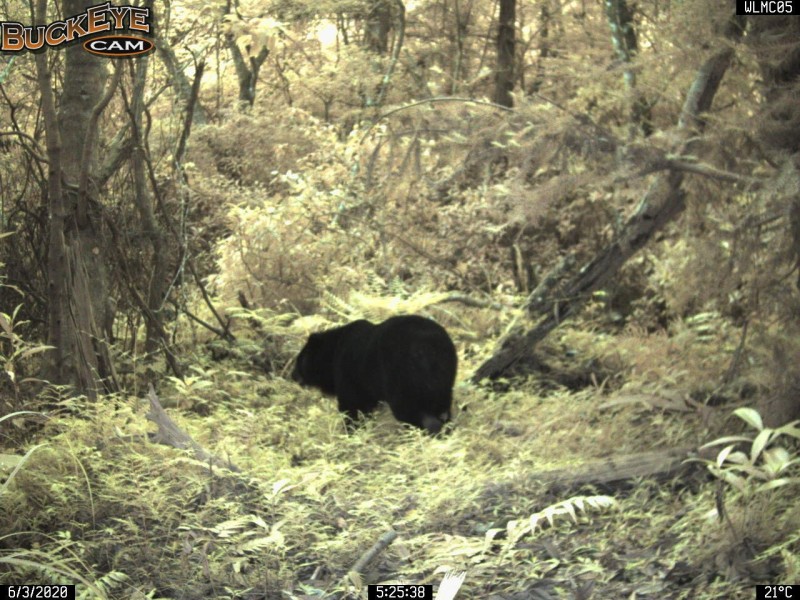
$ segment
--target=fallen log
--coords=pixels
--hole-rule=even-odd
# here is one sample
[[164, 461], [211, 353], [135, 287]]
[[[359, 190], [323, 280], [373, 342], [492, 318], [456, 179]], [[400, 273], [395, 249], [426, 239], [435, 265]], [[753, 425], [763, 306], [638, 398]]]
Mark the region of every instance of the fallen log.
[[698, 450], [694, 445], [674, 448], [594, 459], [574, 467], [527, 473], [511, 481], [498, 482], [487, 486], [483, 497], [507, 496], [512, 489], [529, 488], [547, 489], [560, 494], [588, 485], [611, 487], [642, 478], [654, 478], [658, 479], [679, 477], [697, 468], [698, 463], [686, 461], [691, 458], [711, 459], [718, 452], [714, 448]]

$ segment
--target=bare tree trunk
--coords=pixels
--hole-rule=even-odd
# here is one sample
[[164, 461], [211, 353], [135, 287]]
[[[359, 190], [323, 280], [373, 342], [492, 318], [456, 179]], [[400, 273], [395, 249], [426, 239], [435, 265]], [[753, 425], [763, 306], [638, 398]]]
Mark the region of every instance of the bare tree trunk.
[[[506, 337], [492, 356], [475, 371], [473, 381], [500, 376], [514, 363], [529, 353], [535, 344], [543, 339], [565, 319], [578, 311], [595, 290], [599, 289], [614, 276], [630, 257], [647, 244], [654, 234], [684, 210], [684, 194], [681, 188], [684, 172], [677, 169], [669, 169], [656, 177], [635, 212], [612, 243], [601, 251], [591, 262], [583, 266], [557, 296], [553, 291], [559, 278], [547, 276], [545, 280], [550, 287], [540, 286], [529, 297], [527, 305], [530, 314], [546, 315], [533, 330], [524, 333], [519, 327]], [[725, 47], [710, 57], [700, 68], [688, 92], [679, 121], [680, 138], [672, 154], [692, 154], [692, 141], [705, 125], [701, 114], [708, 110], [734, 54], [733, 47]], [[729, 38], [738, 39], [742, 32], [740, 21], [733, 17], [728, 24], [726, 33]]]
[[366, 19], [366, 23], [364, 39], [364, 46], [375, 53], [382, 55], [388, 51], [388, 35], [391, 28], [392, 17], [390, 0], [373, 0], [370, 6], [370, 9]]
[[[65, 68], [59, 113], [56, 113], [52, 82], [45, 53], [36, 56], [38, 79], [42, 99], [50, 164], [48, 191], [49, 212], [48, 277], [49, 298], [48, 317], [48, 343], [54, 347], [44, 376], [52, 382], [72, 386], [78, 391], [95, 398], [102, 383], [109, 390], [117, 387], [102, 325], [110, 311], [99, 206], [93, 175], [96, 166], [97, 126], [99, 117], [110, 99], [118, 79], [114, 81], [107, 94], [103, 94], [107, 61], [84, 51], [79, 45], [65, 49]], [[92, 5], [90, 0], [63, 0], [63, 15], [79, 14]], [[37, 23], [46, 23], [46, 0], [37, 0]]]
[[134, 199], [140, 219], [143, 232], [143, 239], [149, 240], [152, 252], [151, 261], [152, 267], [146, 301], [149, 309], [145, 319], [146, 327], [145, 353], [151, 359], [166, 340], [162, 339], [163, 329], [162, 311], [169, 282], [168, 261], [168, 253], [166, 243], [166, 234], [155, 216], [153, 208], [153, 199], [147, 183], [145, 145], [143, 137], [143, 117], [145, 106], [145, 84], [150, 57], [145, 56], [136, 60], [133, 65], [134, 85], [131, 107], [132, 132], [135, 142], [132, 157], [132, 170], [135, 190]]
[[[48, 158], [48, 210], [49, 220], [47, 269], [48, 281], [48, 343], [55, 348], [49, 355], [50, 360], [45, 371], [44, 378], [57, 383], [65, 380], [65, 357], [69, 354], [64, 337], [64, 322], [67, 318], [66, 311], [68, 292], [66, 288], [67, 258], [67, 249], [64, 237], [64, 224], [66, 220], [66, 209], [62, 192], [61, 168], [62, 142], [58, 125], [51, 76], [46, 53], [37, 53], [35, 57], [38, 84], [42, 99], [42, 109], [45, 126], [46, 147]], [[37, 24], [46, 24], [46, 0], [37, 0]]]
[[461, 82], [466, 77], [464, 61], [465, 43], [469, 27], [471, 16], [470, 11], [463, 13], [460, 4], [460, 0], [454, 0], [455, 33], [452, 41], [455, 48], [453, 52], [455, 56], [451, 79], [450, 95], [457, 95]]
[[612, 42], [617, 56], [626, 66], [624, 70], [624, 79], [626, 87], [631, 95], [633, 104], [631, 117], [634, 125], [648, 137], [652, 132], [652, 125], [649, 105], [645, 97], [636, 87], [636, 73], [631, 64], [638, 53], [638, 41], [633, 19], [633, 12], [629, 7], [626, 0], [605, 0], [606, 14], [611, 32]]
[[[239, 86], [239, 99], [241, 108], [248, 108], [253, 106], [256, 96], [256, 90], [260, 69], [269, 55], [269, 49], [263, 45], [256, 54], [245, 57], [237, 45], [234, 35], [228, 34], [225, 39], [233, 60]], [[227, 0], [224, 15], [235, 15], [234, 7], [232, 0]]]
[[530, 93], [538, 93], [545, 79], [545, 62], [550, 55], [550, 26], [551, 16], [549, 4], [549, 0], [543, 0], [540, 9], [540, 18], [541, 24], [539, 30], [539, 54], [537, 58], [534, 79], [529, 88]]
[[[772, 16], [761, 16], [751, 19], [748, 38], [760, 67], [765, 108], [759, 116], [759, 137], [763, 146], [771, 155], [774, 162], [779, 165], [779, 178], [785, 183], [781, 186], [787, 192], [774, 194], [773, 202], [777, 210], [786, 211], [791, 243], [790, 250], [798, 278], [796, 284], [800, 290], [800, 104], [797, 99], [800, 92], [800, 20], [796, 17]], [[761, 402], [759, 408], [768, 426], [774, 427], [800, 417], [800, 394], [796, 393], [800, 386], [795, 373], [786, 385], [784, 393], [777, 393]]]
[[239, 95], [240, 105], [244, 107], [252, 107], [255, 101], [258, 77], [261, 67], [268, 56], [269, 50], [264, 46], [256, 56], [252, 56], [247, 59], [242, 54], [235, 42], [229, 40], [228, 47], [231, 53], [236, 71], [239, 85]]
[[374, 106], [382, 106], [384, 100], [390, 84], [394, 70], [399, 60], [399, 56], [403, 46], [405, 34], [405, 7], [402, 0], [395, 0], [395, 4], [397, 8], [397, 18], [396, 29], [397, 33], [395, 42], [393, 46], [391, 58], [385, 74], [381, 81], [375, 99]]
[[500, 0], [500, 12], [498, 24], [497, 45], [497, 66], [495, 74], [495, 80], [494, 103], [508, 107], [513, 106], [512, 92], [514, 83], [515, 59], [515, 32], [516, 10], [516, 0]]

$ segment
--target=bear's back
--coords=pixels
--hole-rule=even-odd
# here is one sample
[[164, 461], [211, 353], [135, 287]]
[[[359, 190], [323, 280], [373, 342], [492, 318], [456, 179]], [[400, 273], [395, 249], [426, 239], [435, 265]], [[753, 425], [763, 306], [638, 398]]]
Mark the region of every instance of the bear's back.
[[416, 386], [440, 388], [447, 387], [451, 389], [455, 379], [457, 364], [457, 357], [454, 344], [444, 328], [437, 323], [427, 318], [415, 315], [392, 317], [376, 326], [372, 334], [371, 348], [367, 352], [369, 356], [378, 357], [389, 387], [403, 383], [410, 378], [416, 380]]

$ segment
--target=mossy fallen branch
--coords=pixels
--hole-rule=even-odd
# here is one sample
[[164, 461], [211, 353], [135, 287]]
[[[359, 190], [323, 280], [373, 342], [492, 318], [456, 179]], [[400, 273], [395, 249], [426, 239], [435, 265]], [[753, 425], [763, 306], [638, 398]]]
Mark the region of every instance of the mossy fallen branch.
[[371, 548], [364, 553], [356, 562], [350, 570], [352, 572], [363, 574], [369, 564], [397, 538], [397, 532], [393, 530], [389, 530], [382, 535]]

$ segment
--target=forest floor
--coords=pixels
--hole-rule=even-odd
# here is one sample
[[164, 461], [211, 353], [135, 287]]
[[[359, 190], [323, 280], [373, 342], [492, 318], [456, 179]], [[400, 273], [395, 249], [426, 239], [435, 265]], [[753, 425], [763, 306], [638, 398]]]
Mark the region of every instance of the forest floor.
[[[536, 477], [539, 472], [568, 472], [596, 460], [700, 445], [744, 428], [730, 411], [748, 403], [742, 399], [699, 396], [676, 376], [670, 381], [633, 372], [602, 373], [595, 357], [586, 353], [591, 337], [576, 351], [561, 352], [570, 339], [562, 335], [544, 359], [547, 371], [480, 386], [467, 382], [470, 374], [490, 349], [457, 339], [461, 357], [452, 431], [436, 439], [397, 423], [385, 406], [348, 436], [333, 400], [288, 381], [289, 363], [269, 375], [254, 370], [238, 355], [211, 362], [205, 347], [199, 345], [191, 372], [183, 381], [165, 378], [158, 395], [179, 427], [235, 471], [197, 460], [191, 453], [151, 442], [145, 389], [91, 403], [81, 399], [46, 398], [57, 409], [42, 423], [17, 425], [26, 435], [6, 436], [4, 458], [39, 445], [0, 490], [0, 583], [78, 583], [84, 597], [131, 598], [366, 598], [366, 585], [384, 582], [431, 583], [436, 589], [448, 571], [466, 573], [457, 598], [500, 599], [611, 598], [753, 598], [755, 583], [794, 583], [800, 509], [786, 487], [761, 492], [747, 482], [739, 491], [715, 478], [697, 461], [669, 476], [633, 479], [608, 485], [555, 486]], [[398, 534], [358, 575], [351, 571], [360, 557], [387, 532]]]

